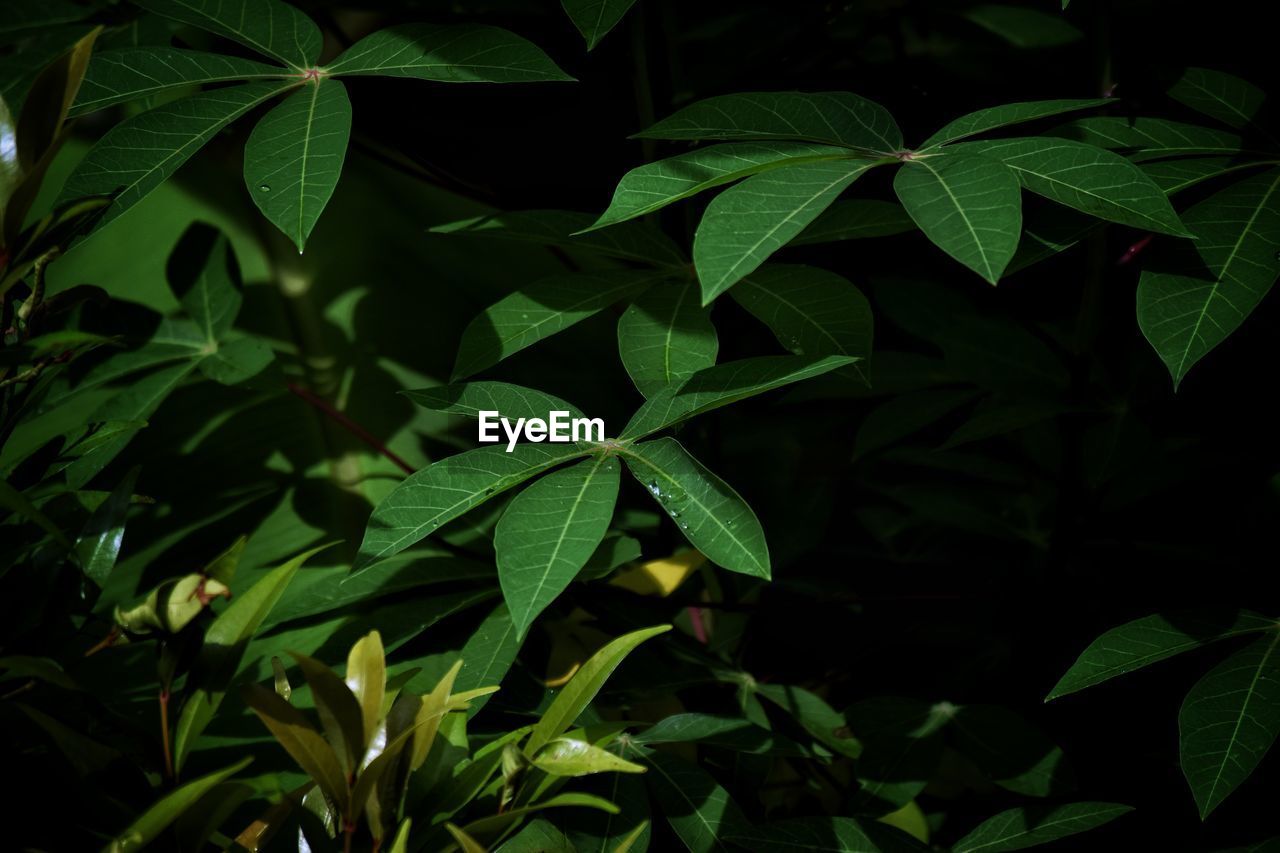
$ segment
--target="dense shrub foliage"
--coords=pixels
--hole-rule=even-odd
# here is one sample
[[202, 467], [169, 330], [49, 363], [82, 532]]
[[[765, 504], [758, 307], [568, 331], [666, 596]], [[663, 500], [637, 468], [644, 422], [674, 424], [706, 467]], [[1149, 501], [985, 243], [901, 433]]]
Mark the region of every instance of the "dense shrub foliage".
[[[1030, 848], [1270, 850], [1280, 715], [1280, 605], [1272, 588], [1278, 421], [1265, 384], [1275, 357], [1272, 285], [1280, 271], [1280, 143], [1269, 97], [1271, 36], [1241, 3], [1194, 11], [1148, 2], [700, 4], [653, 0], [423, 3], [254, 0], [10, 0], [0, 17], [0, 722], [9, 781], [4, 849], [396, 851], [1003, 851]], [[604, 427], [563, 441], [541, 440], [551, 416]], [[494, 412], [507, 421], [495, 444], [479, 440]]]

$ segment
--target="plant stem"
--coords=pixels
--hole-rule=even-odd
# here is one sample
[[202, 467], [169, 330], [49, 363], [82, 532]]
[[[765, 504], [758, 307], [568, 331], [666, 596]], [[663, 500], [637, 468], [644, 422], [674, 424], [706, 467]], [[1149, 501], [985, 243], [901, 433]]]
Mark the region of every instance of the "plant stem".
[[337, 423], [349, 432], [395, 464], [407, 474], [413, 474], [415, 469], [362, 426], [337, 409], [326, 400], [313, 392], [293, 382], [288, 382], [287, 386], [290, 392], [299, 397]]
[[344, 830], [343, 853], [351, 853], [355, 828], [355, 823], [344, 820]]
[[168, 688], [163, 686], [159, 693], [160, 718], [165, 778], [171, 781], [174, 779], [174, 769], [170, 738], [168, 714], [168, 706], [170, 695]]

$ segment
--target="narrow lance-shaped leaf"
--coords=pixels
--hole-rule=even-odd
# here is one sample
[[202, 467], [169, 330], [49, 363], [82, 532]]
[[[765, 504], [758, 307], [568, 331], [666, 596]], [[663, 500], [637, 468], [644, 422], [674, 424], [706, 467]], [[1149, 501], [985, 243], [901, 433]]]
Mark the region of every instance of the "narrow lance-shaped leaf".
[[630, 773], [644, 773], [644, 767], [624, 759], [603, 748], [579, 739], [564, 737], [553, 740], [538, 751], [532, 758], [532, 765], [553, 776], [575, 777], [605, 772]]
[[523, 750], [526, 756], [533, 756], [549, 742], [567, 730], [591, 702], [607, 680], [626, 657], [642, 642], [670, 630], [671, 625], [661, 625], [628, 633], [611, 641], [600, 649], [580, 667], [563, 689], [556, 696], [530, 733]]
[[1257, 169], [1270, 164], [1256, 162], [1242, 161], [1238, 158], [1224, 157], [1188, 157], [1143, 163], [1141, 167], [1145, 174], [1168, 195], [1175, 194], [1210, 179], [1236, 171]]
[[852, 357], [861, 360], [851, 367], [865, 381], [870, 381], [863, 365], [871, 353], [873, 319], [869, 303], [860, 291], [847, 279], [819, 268], [797, 265], [768, 265], [748, 276], [733, 289], [732, 297], [770, 329], [781, 344], [796, 355], [820, 356], [833, 355]]
[[195, 779], [168, 793], [147, 810], [103, 848], [103, 853], [124, 853], [141, 849], [157, 838], [166, 828], [196, 804], [215, 787], [241, 771], [251, 763], [252, 758], [246, 758], [231, 766]]
[[693, 457], [674, 439], [663, 438], [629, 446], [622, 454], [630, 471], [675, 522], [691, 543], [710, 560], [729, 570], [765, 579], [770, 578], [770, 560], [763, 530], [756, 516], [741, 496]]
[[772, 254], [796, 236], [860, 176], [871, 168], [889, 162], [884, 160], [846, 159], [789, 165], [753, 176], [721, 193], [708, 205], [695, 235], [693, 255], [702, 290], [702, 303], [706, 304], [760, 266]]
[[437, 26], [419, 23], [389, 27], [365, 37], [349, 48], [324, 69], [331, 75], [375, 75], [405, 77], [453, 83], [490, 82], [504, 83], [572, 80], [542, 50], [526, 40], [503, 29], [487, 26]]
[[502, 212], [445, 223], [428, 229], [433, 233], [475, 236], [554, 246], [654, 265], [685, 267], [688, 258], [678, 244], [654, 225], [646, 221], [630, 220], [604, 230], [594, 230], [592, 215], [573, 211], [550, 209]]
[[494, 541], [500, 583], [519, 637], [523, 637], [535, 618], [565, 589], [583, 567], [607, 531], [617, 497], [619, 482], [618, 462], [612, 455], [601, 455], [543, 477], [520, 493], [508, 506], [497, 526]]
[[562, 5], [565, 11], [586, 41], [588, 51], [593, 50], [607, 33], [614, 28], [637, 0], [562, 0]]
[[345, 682], [361, 709], [366, 740], [373, 738], [383, 713], [383, 705], [387, 690], [387, 678], [385, 653], [380, 633], [375, 629], [359, 639], [352, 647], [348, 655]]
[[921, 150], [997, 129], [1062, 114], [1106, 105], [1114, 102], [1104, 98], [1089, 99], [1067, 99], [1013, 103], [976, 111], [949, 122], [922, 143]]
[[1220, 71], [1193, 67], [1187, 69], [1182, 76], [1167, 92], [1171, 97], [1192, 109], [1216, 119], [1233, 128], [1244, 128], [1252, 123], [1266, 101], [1266, 93], [1247, 81]]
[[619, 182], [608, 208], [590, 228], [596, 229], [651, 213], [684, 198], [770, 169], [807, 162], [850, 158], [848, 148], [804, 142], [751, 142], [717, 145], [698, 149], [631, 169]]
[[251, 132], [245, 147], [244, 175], [247, 188], [255, 203], [267, 218], [291, 239], [301, 253], [314, 226], [333, 193], [341, 174], [351, 129], [351, 106], [343, 83], [330, 79], [318, 79], [309, 83], [267, 113]]
[[295, 761], [313, 780], [340, 811], [345, 811], [350, 795], [348, 781], [336, 753], [302, 713], [274, 692], [252, 683], [243, 689], [244, 700]]
[[290, 653], [301, 670], [309, 686], [327, 741], [339, 759], [347, 778], [352, 778], [361, 764], [365, 751], [366, 742], [372, 733], [364, 731], [363, 712], [359, 702], [341, 677], [324, 664], [306, 655], [294, 652]]
[[156, 46], [104, 51], [93, 55], [69, 116], [73, 117], [115, 105], [143, 99], [172, 90], [193, 85], [285, 77], [288, 72], [284, 69], [244, 59], [199, 51]]
[[625, 369], [642, 395], [649, 397], [666, 388], [678, 385], [698, 371], [714, 365], [719, 347], [718, 337], [707, 308], [699, 305], [697, 284], [685, 281], [661, 284], [647, 291], [632, 303], [618, 320], [618, 347]]
[[92, 513], [76, 543], [76, 550], [84, 574], [100, 588], [104, 586], [117, 558], [122, 544], [126, 518], [140, 468], [134, 466], [102, 504]]
[[323, 45], [323, 37], [318, 26], [300, 10], [280, 0], [136, 0], [137, 5], [155, 13], [226, 37], [287, 65], [300, 69], [314, 65], [318, 59]]
[[638, 439], [706, 412], [783, 386], [814, 377], [854, 363], [857, 359], [847, 356], [768, 356], [737, 360], [707, 368], [693, 375], [680, 386], [657, 394], [638, 409], [621, 433], [621, 439]]
[[1104, 148], [1129, 150], [1129, 159], [1136, 161], [1165, 157], [1198, 154], [1237, 154], [1241, 148], [1243, 140], [1236, 134], [1170, 120], [1142, 117], [1132, 119], [1106, 116], [1078, 119], [1051, 131], [1051, 135], [1071, 139]]
[[706, 99], [684, 108], [634, 136], [638, 138], [681, 140], [793, 140], [832, 144], [877, 153], [892, 153], [902, 149], [902, 135], [891, 115], [879, 104], [851, 93], [762, 92], [725, 95]]
[[1226, 613], [1217, 618], [1211, 614], [1191, 613], [1166, 615], [1158, 614], [1136, 620], [1103, 633], [1088, 646], [1046, 697], [1047, 701], [1075, 692], [1213, 642], [1275, 628], [1275, 621], [1248, 611]]
[[635, 295], [666, 274], [648, 271], [618, 271], [614, 272], [566, 274], [541, 279], [493, 304], [468, 324], [459, 343], [453, 376], [455, 380], [474, 374], [541, 340], [592, 316], [615, 302]]
[[547, 469], [587, 454], [591, 448], [572, 444], [553, 445], [521, 444], [508, 454], [505, 446], [496, 445], [478, 448], [436, 462], [405, 479], [382, 500], [372, 514], [353, 570], [357, 571], [397, 553], [429, 535], [442, 525], [500, 493]]
[[945, 252], [992, 284], [997, 283], [1016, 250], [1021, 230], [1021, 202], [1019, 181], [1013, 172], [1001, 163], [981, 156], [944, 152], [908, 162], [896, 173], [894, 188], [905, 209], [929, 239]]
[[1179, 236], [1189, 236], [1163, 191], [1140, 169], [1125, 158], [1104, 149], [1078, 142], [1042, 137], [964, 143], [960, 148], [1000, 161], [1013, 170], [1024, 187], [1040, 195], [1098, 218], [1142, 229]]
[[1252, 773], [1280, 735], [1280, 626], [1273, 626], [1269, 632], [1227, 658], [1196, 683], [1185, 699], [1179, 715], [1181, 765], [1197, 804], [1201, 818], [1205, 818]]
[[1062, 838], [1093, 829], [1132, 811], [1132, 807], [1119, 804], [1099, 802], [1081, 802], [1062, 805], [1016, 808], [1002, 812], [982, 823], [952, 847], [953, 853], [1000, 853], [1034, 847]]
[[540, 391], [509, 383], [489, 381], [470, 381], [424, 389], [401, 392], [415, 403], [427, 409], [470, 417], [478, 417], [481, 411], [498, 411], [510, 419], [540, 417], [545, 418], [551, 411], [568, 411], [572, 417], [581, 417], [582, 413], [577, 407], [557, 397]]
[[1242, 180], [1218, 192], [1184, 212], [1183, 221], [1197, 236], [1196, 242], [1174, 246], [1167, 257], [1152, 257], [1141, 275], [1137, 296], [1137, 313], [1140, 329], [1169, 369], [1176, 389], [1191, 367], [1238, 328], [1268, 292], [1280, 271], [1280, 170], [1276, 169]]
[[61, 200], [67, 201], [89, 196], [114, 196], [113, 202], [97, 223], [102, 227], [122, 214], [165, 181], [220, 130], [253, 108], [289, 88], [293, 84], [262, 82], [208, 91], [152, 109], [116, 125], [97, 142], [72, 173], [62, 191]]

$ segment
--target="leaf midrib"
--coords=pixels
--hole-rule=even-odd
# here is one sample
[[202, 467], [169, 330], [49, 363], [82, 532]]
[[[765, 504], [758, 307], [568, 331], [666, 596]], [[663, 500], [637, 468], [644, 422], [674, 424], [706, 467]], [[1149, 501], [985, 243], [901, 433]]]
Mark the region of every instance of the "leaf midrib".
[[1228, 740], [1209, 789], [1204, 799], [1202, 810], [1202, 817], [1207, 815], [1209, 810], [1214, 807], [1215, 794], [1220, 784], [1228, 761], [1235, 747], [1243, 720], [1248, 716], [1247, 712], [1250, 702], [1254, 699], [1258, 682], [1270, 658], [1280, 643], [1280, 631], [1276, 631], [1272, 639], [1255, 668], [1242, 704], [1236, 717], [1232, 732]]
[[986, 272], [986, 278], [990, 281], [996, 278], [989, 258], [979, 237], [964, 208], [938, 170], [928, 164], [924, 159], [913, 161], [913, 162], [927, 169], [943, 189], [959, 214], [969, 232], [981, 258]]

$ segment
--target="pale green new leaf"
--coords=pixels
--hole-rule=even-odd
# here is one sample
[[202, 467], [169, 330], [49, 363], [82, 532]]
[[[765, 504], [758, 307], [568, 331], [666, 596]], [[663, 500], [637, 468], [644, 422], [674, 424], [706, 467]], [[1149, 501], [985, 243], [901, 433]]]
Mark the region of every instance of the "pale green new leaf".
[[703, 413], [786, 385], [805, 380], [854, 363], [857, 359], [847, 356], [767, 356], [737, 360], [707, 368], [693, 375], [680, 386], [657, 394], [638, 409], [619, 436], [624, 439], [638, 439]]
[[882, 154], [894, 153], [902, 148], [902, 135], [891, 115], [879, 104], [851, 93], [760, 92], [724, 95], [703, 100], [684, 108], [637, 134], [636, 138], [682, 140], [792, 140], [831, 144]]
[[869, 199], [836, 200], [788, 244], [794, 246], [896, 235], [916, 230], [915, 224], [898, 203]]
[[1213, 154], [1234, 155], [1241, 151], [1242, 139], [1236, 134], [1170, 120], [1142, 117], [1132, 118], [1102, 116], [1079, 119], [1051, 131], [1051, 135], [1071, 139], [1104, 148], [1128, 151], [1131, 160], [1138, 161], [1174, 156]]
[[894, 188], [906, 211], [934, 244], [992, 284], [996, 284], [1017, 249], [1021, 227], [1021, 201], [1019, 180], [1012, 170], [997, 161], [982, 156], [944, 152], [908, 162], [896, 173]]
[[1251, 124], [1261, 109], [1266, 98], [1266, 93], [1252, 84], [1236, 76], [1219, 71], [1193, 67], [1187, 69], [1182, 76], [1167, 92], [1171, 97], [1198, 112], [1216, 119], [1233, 128], [1243, 128]]
[[1011, 809], [996, 815], [981, 824], [952, 847], [953, 853], [998, 853], [1029, 848], [1093, 829], [1132, 811], [1132, 807], [1120, 804], [1097, 802], [1080, 802], [1055, 806], [1042, 806]]
[[496, 528], [494, 542], [500, 584], [519, 637], [523, 637], [535, 618], [569, 585], [591, 556], [606, 532], [613, 514], [619, 486], [619, 466], [614, 456], [602, 455], [547, 475], [524, 490], [509, 504]]
[[706, 209], [695, 235], [693, 255], [705, 305], [757, 268], [771, 255], [803, 230], [865, 171], [888, 161], [863, 159], [844, 159], [790, 165], [755, 175], [718, 195]]
[[620, 451], [630, 471], [680, 528], [690, 543], [714, 563], [735, 572], [766, 579], [770, 578], [770, 560], [763, 530], [757, 517], [740, 495], [688, 453], [674, 438], [662, 438], [632, 445]]
[[726, 842], [730, 837], [746, 837], [750, 832], [750, 823], [726, 790], [702, 768], [661, 752], [654, 751], [645, 757], [653, 772], [646, 776], [658, 803], [676, 835], [691, 853], [707, 853], [731, 849]]
[[122, 214], [165, 181], [220, 130], [250, 110], [284, 91], [293, 84], [260, 82], [210, 91], [172, 102], [125, 120], [106, 133], [79, 163], [68, 179], [61, 195], [63, 202], [90, 196], [114, 196], [114, 201], [97, 222], [100, 228]]
[[748, 276], [731, 291], [733, 299], [769, 327], [781, 344], [796, 355], [822, 356], [831, 355], [849, 356], [860, 360], [852, 368], [865, 382], [870, 380], [863, 366], [871, 353], [873, 319], [868, 301], [853, 284], [841, 276], [822, 269], [800, 265], [767, 265]]
[[597, 651], [582, 665], [555, 698], [531, 731], [523, 750], [526, 757], [536, 755], [544, 746], [568, 730], [593, 699], [622, 661], [642, 642], [670, 630], [671, 625], [659, 625], [626, 634], [611, 641]]
[[318, 26], [300, 10], [280, 0], [134, 0], [138, 5], [157, 14], [227, 37], [291, 67], [302, 69], [314, 65], [319, 58], [323, 44], [323, 37]]
[[1020, 138], [966, 143], [959, 148], [997, 160], [1013, 170], [1025, 188], [1049, 199], [1095, 217], [1141, 229], [1181, 236], [1189, 236], [1162, 190], [1139, 168], [1125, 158], [1102, 148], [1070, 140], [1045, 137]]
[[542, 50], [526, 40], [500, 28], [474, 25], [444, 26], [416, 23], [390, 27], [373, 33], [357, 42], [325, 68], [330, 75], [373, 75], [407, 77], [425, 80], [456, 83], [485, 82], [503, 83], [572, 80]]
[[644, 773], [645, 767], [623, 759], [603, 748], [575, 738], [562, 737], [553, 740], [537, 752], [532, 758], [532, 765], [553, 776], [575, 777], [605, 772]]
[[568, 411], [571, 417], [581, 417], [582, 413], [577, 407], [555, 396], [514, 384], [494, 381], [470, 381], [423, 389], [401, 392], [415, 403], [426, 409], [477, 418], [481, 411], [499, 411], [503, 417], [511, 419], [539, 417], [545, 419], [551, 411]]
[[716, 330], [710, 319], [709, 310], [699, 304], [697, 284], [686, 281], [674, 281], [651, 288], [632, 303], [619, 319], [617, 331], [619, 350], [626, 371], [641, 394], [648, 398], [666, 388], [679, 384], [698, 371], [715, 364], [719, 346]]
[[1192, 687], [1182, 706], [1179, 716], [1181, 766], [1197, 803], [1201, 819], [1205, 818], [1252, 773], [1280, 735], [1280, 626], [1273, 625], [1270, 631], [1216, 666]]
[[618, 271], [597, 273], [570, 273], [543, 278], [499, 300], [473, 319], [464, 330], [458, 347], [453, 376], [454, 381], [472, 375], [539, 341], [592, 316], [615, 302], [634, 296], [666, 274], [649, 271]]
[[273, 691], [256, 684], [248, 684], [242, 690], [245, 701], [287, 752], [340, 810], [345, 811], [350, 795], [349, 777], [345, 774], [335, 751], [300, 711], [292, 706]]
[[211, 790], [249, 765], [253, 758], [245, 758], [233, 765], [190, 781], [165, 795], [143, 813], [103, 848], [103, 853], [127, 853], [141, 849], [157, 838], [166, 828], [197, 803]]
[[851, 156], [848, 148], [804, 142], [749, 142], [709, 146], [640, 166], [626, 173], [619, 182], [609, 206], [591, 228], [599, 228], [647, 214], [708, 189], [778, 167], [806, 162], [847, 159]]
[[588, 51], [592, 50], [607, 33], [614, 28], [637, 0], [562, 0], [563, 8], [586, 41]]
[[357, 571], [399, 552], [428, 536], [444, 524], [502, 492], [552, 467], [587, 454], [592, 448], [571, 444], [521, 444], [508, 454], [504, 445], [485, 446], [439, 460], [405, 479], [383, 499], [373, 511], [353, 569]]
[[920, 149], [926, 149], [996, 129], [1070, 112], [1102, 106], [1114, 102], [1104, 98], [1089, 99], [1067, 99], [1012, 103], [976, 111], [949, 122], [923, 142]]
[[351, 129], [351, 106], [344, 85], [337, 80], [321, 79], [308, 84], [275, 107], [258, 122], [248, 138], [245, 149], [244, 175], [247, 188], [256, 205], [268, 219], [290, 238], [302, 253], [306, 240], [333, 193], [341, 173]]
[[1153, 615], [1136, 620], [1103, 633], [1088, 646], [1046, 697], [1047, 701], [1078, 691], [1171, 657], [1224, 639], [1276, 628], [1276, 621], [1248, 611], [1225, 614], [1219, 618], [1206, 614]]
[[286, 77], [288, 72], [284, 69], [249, 60], [192, 50], [154, 46], [116, 49], [94, 54], [68, 116], [74, 117], [115, 105], [143, 99], [171, 90], [194, 85]]
[[1137, 292], [1137, 313], [1140, 329], [1169, 369], [1176, 388], [1194, 364], [1232, 333], [1248, 316], [1271, 288], [1280, 270], [1277, 254], [1280, 242], [1280, 170], [1273, 169], [1230, 185], [1184, 212], [1183, 220], [1199, 239], [1175, 247], [1163, 264], [1154, 258], [1143, 271]]

